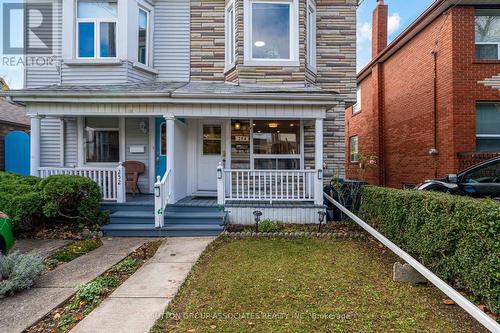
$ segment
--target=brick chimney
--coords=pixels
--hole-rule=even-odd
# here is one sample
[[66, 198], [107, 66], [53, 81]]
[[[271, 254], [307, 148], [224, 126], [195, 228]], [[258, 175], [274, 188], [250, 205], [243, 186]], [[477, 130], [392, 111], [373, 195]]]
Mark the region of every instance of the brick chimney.
[[373, 13], [372, 28], [372, 60], [382, 51], [386, 48], [388, 41], [388, 6], [384, 4], [384, 0], [378, 0], [376, 7]]

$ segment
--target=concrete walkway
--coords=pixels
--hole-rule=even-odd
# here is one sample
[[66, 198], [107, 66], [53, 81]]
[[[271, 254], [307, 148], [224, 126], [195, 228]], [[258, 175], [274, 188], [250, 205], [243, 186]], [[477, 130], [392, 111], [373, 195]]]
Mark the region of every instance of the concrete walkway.
[[181, 237], [177, 238], [168, 238], [161, 246], [153, 257], [109, 296], [101, 305], [92, 312], [73, 329], [71, 333], [86, 333], [90, 332], [97, 333], [114, 333], [118, 332], [129, 333], [147, 333], [164, 311], [179, 289], [192, 267], [208, 244], [215, 238], [212, 237]]
[[33, 288], [19, 293], [13, 296], [0, 299], [0, 332], [16, 333], [26, 329], [69, 298], [76, 292], [79, 285], [87, 282], [102, 274], [112, 266], [120, 261], [148, 240], [144, 238], [114, 238], [112, 239], [103, 239], [103, 245], [91, 252], [42, 275]]
[[71, 240], [51, 239], [19, 239], [21, 240], [16, 240], [14, 245], [10, 252], [17, 251], [23, 253], [34, 252], [38, 254], [42, 259], [45, 259], [52, 254], [57, 250], [62, 247], [72, 242]]

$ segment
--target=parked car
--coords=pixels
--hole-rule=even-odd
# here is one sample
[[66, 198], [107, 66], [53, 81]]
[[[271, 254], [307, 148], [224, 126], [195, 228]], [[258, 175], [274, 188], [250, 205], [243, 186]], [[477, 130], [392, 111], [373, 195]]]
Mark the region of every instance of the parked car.
[[423, 190], [443, 192], [453, 194], [463, 195], [475, 197], [490, 197], [500, 199], [500, 156], [475, 165], [464, 170], [457, 174], [450, 174], [445, 179], [437, 180], [428, 180], [417, 186], [417, 190]]
[[5, 214], [1, 212], [0, 213], [0, 249], [1, 253], [7, 254], [7, 253], [13, 245], [14, 243], [14, 238], [13, 234], [12, 227], [9, 217]]

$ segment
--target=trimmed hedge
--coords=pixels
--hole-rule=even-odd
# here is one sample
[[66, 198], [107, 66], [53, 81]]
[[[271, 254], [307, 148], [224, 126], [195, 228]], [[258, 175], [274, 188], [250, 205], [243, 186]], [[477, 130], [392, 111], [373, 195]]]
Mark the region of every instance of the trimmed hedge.
[[42, 179], [35, 177], [18, 175], [4, 172], [0, 172], [0, 209], [10, 217], [14, 229], [27, 229], [46, 219], [58, 219], [75, 221], [79, 223], [97, 223], [99, 215], [98, 209], [102, 197], [98, 185], [90, 179], [84, 177], [65, 175], [57, 175]]
[[455, 287], [468, 291], [486, 303], [489, 308], [496, 313], [500, 312], [500, 203], [490, 199], [476, 199], [432, 192], [400, 190], [368, 186], [363, 189], [362, 203], [360, 214], [362, 218], [440, 277]]

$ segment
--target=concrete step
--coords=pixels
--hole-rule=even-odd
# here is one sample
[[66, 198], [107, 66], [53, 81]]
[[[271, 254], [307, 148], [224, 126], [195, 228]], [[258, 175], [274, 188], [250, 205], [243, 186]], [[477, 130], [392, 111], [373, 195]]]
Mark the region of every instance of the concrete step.
[[195, 236], [211, 236], [220, 234], [223, 230], [222, 226], [217, 225], [197, 224], [199, 225], [172, 224], [166, 225], [162, 228], [158, 229], [154, 227], [154, 224], [122, 224], [117, 223], [113, 224], [108, 224], [101, 227], [101, 229], [106, 236], [123, 237], [143, 236], [154, 237], [168, 237]]
[[[220, 212], [165, 212], [165, 224], [172, 224], [179, 223], [186, 224], [218, 224], [223, 223], [224, 213]], [[154, 224], [154, 215], [153, 211], [118, 211], [110, 215], [110, 223], [127, 223]]]

